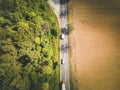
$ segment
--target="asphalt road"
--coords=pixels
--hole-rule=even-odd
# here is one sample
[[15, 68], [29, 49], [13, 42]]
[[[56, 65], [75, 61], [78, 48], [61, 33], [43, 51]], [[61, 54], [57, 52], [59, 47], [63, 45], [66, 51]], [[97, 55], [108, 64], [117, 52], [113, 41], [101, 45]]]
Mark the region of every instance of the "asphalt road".
[[65, 82], [65, 86], [66, 90], [70, 90], [70, 86], [69, 75], [69, 63], [68, 48], [68, 35], [66, 33], [67, 29], [66, 24], [67, 26], [67, 5], [66, 0], [48, 0], [48, 2], [52, 8], [56, 15], [58, 19], [61, 32], [61, 34], [64, 34], [64, 39], [60, 39], [60, 61], [61, 63], [61, 59], [65, 60], [64, 61], [64, 64], [60, 63], [60, 79], [60, 83], [63, 79]]
[[66, 90], [70, 90], [69, 74], [69, 63], [68, 48], [68, 36], [69, 35], [65, 34], [65, 32], [67, 29], [67, 5], [66, 0], [63, 0], [59, 3], [61, 3], [60, 6], [60, 14], [59, 18], [60, 22], [61, 34], [64, 34], [64, 39], [60, 39], [60, 60], [63, 59], [64, 61], [63, 65], [61, 62], [60, 69], [60, 81], [64, 80], [65, 82], [66, 87], [65, 85], [66, 89]]

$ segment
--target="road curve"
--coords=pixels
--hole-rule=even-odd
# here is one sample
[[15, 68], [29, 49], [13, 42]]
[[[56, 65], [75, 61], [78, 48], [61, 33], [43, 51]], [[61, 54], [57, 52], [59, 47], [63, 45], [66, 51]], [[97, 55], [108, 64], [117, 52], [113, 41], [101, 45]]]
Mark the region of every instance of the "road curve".
[[61, 59], [65, 60], [64, 61], [64, 64], [60, 63], [60, 79], [60, 83], [63, 79], [65, 82], [65, 86], [66, 90], [70, 90], [70, 86], [69, 75], [69, 63], [68, 48], [68, 36], [65, 31], [67, 31], [67, 4], [66, 0], [48, 0], [48, 2], [54, 11], [58, 19], [61, 32], [61, 34], [64, 34], [64, 38], [62, 39], [60, 39], [60, 61], [61, 63]]

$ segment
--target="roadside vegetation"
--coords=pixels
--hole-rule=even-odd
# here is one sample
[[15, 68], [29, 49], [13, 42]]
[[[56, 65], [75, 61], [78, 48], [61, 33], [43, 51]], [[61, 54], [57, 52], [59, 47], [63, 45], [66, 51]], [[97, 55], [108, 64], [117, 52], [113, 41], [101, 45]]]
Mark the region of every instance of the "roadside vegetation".
[[73, 11], [73, 1], [71, 0], [67, 0], [68, 5], [67, 6], [68, 10], [67, 8], [67, 14], [68, 16], [67, 17], [69, 21], [72, 17]]
[[46, 0], [0, 0], [0, 90], [58, 90], [59, 88], [59, 58], [58, 47], [59, 43], [58, 38], [59, 40], [59, 34], [58, 25], [56, 17], [51, 9], [48, 4]]
[[68, 10], [67, 8], [67, 18], [68, 22], [67, 26], [68, 30], [68, 35], [71, 34], [74, 29], [73, 24], [71, 18], [72, 18], [73, 10], [73, 1], [71, 0], [67, 0], [67, 4], [68, 2], [67, 6]]
[[70, 70], [69, 68], [70, 76], [70, 86], [71, 90], [74, 90], [74, 87], [76, 87], [75, 83], [74, 85], [75, 81], [72, 75], [71, 66], [72, 68], [71, 61], [72, 56], [71, 58], [72, 55], [72, 53], [71, 49], [72, 51], [71, 46], [71, 41], [70, 37], [72, 32], [73, 32], [74, 29], [72, 21], [73, 9], [73, 0], [67, 0], [68, 6], [67, 4], [68, 11], [67, 9], [68, 14], [67, 12], [68, 17], [67, 15], [68, 23], [68, 25], [67, 25], [69, 32], [68, 40], [70, 41], [68, 41], [69, 45], [69, 64], [70, 62], [69, 66]]

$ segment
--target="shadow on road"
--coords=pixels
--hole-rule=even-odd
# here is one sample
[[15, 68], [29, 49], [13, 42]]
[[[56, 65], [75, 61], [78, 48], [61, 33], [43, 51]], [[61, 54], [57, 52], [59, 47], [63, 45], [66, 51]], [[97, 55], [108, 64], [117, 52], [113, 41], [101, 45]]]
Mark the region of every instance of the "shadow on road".
[[66, 4], [66, 0], [60, 0], [60, 4], [62, 5]]
[[66, 35], [70, 34], [69, 33], [68, 29], [65, 27], [63, 28], [61, 28], [61, 33], [65, 34]]
[[62, 90], [62, 83], [60, 81], [59, 86], [59, 90]]
[[66, 43], [65, 45], [61, 45], [61, 52], [66, 53], [68, 50], [69, 47]]
[[55, 4], [60, 4], [60, 0], [53, 0], [51, 1]]
[[59, 13], [60, 18], [65, 17], [67, 14], [67, 10], [61, 10], [60, 15]]

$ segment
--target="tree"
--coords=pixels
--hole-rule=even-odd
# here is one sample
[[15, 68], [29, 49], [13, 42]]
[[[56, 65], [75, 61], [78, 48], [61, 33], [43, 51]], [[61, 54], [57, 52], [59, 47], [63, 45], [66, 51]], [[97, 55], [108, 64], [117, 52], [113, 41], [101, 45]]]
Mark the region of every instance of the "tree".
[[42, 29], [45, 31], [50, 29], [49, 24], [47, 21], [43, 23], [45, 24], [42, 25]]
[[57, 36], [58, 35], [56, 30], [55, 29], [51, 29], [51, 33], [53, 36]]
[[43, 74], [51, 74], [52, 72], [52, 68], [49, 66], [43, 66], [42, 71]]
[[38, 37], [35, 38], [35, 43], [38, 44], [40, 44], [40, 38]]
[[42, 83], [42, 90], [49, 90], [49, 83], [45, 82], [46, 83]]
[[6, 27], [4, 26], [11, 25], [11, 23], [9, 19], [5, 19], [4, 17], [0, 17], [0, 25], [3, 29], [4, 28]]
[[10, 85], [12, 87], [14, 87], [19, 90], [26, 90], [25, 82], [24, 82], [23, 78], [19, 75], [17, 75], [12, 81]]
[[[55, 74], [54, 74], [57, 69], [57, 63], [55, 63], [57, 59], [55, 59], [59, 56], [56, 54], [58, 45], [57, 43], [58, 38], [57, 37], [59, 33], [58, 30], [58, 26], [57, 19], [54, 14], [54, 13], [47, 3], [47, 0], [0, 0], [0, 90], [50, 90], [58, 90], [58, 88], [52, 89], [51, 87], [53, 84], [47, 82], [55, 81], [53, 79]], [[55, 76], [59, 77], [59, 74]]]
[[10, 21], [14, 23], [18, 22], [22, 19], [23, 19], [22, 13], [15, 11], [17, 12], [12, 13], [8, 13], [7, 17]]
[[74, 31], [74, 29], [72, 24], [68, 24], [67, 26], [68, 32], [69, 35], [72, 31], [73, 29]]
[[29, 56], [28, 55], [24, 55], [18, 59], [19, 62], [24, 66], [25, 66], [29, 63], [30, 63], [31, 60]]

